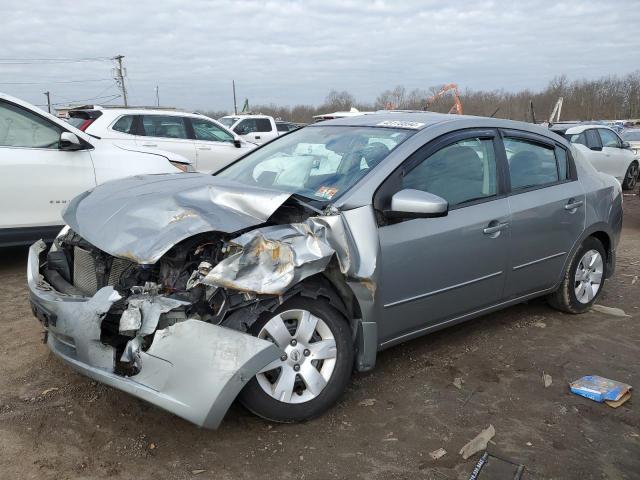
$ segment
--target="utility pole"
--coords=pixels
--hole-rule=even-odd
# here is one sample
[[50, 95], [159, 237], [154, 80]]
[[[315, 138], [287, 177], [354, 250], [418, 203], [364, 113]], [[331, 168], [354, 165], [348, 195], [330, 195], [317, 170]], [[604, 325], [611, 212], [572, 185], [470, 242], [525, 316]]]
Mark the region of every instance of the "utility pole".
[[160, 103], [159, 102], [159, 86], [157, 86], [155, 87], [156, 97], [156, 104], [159, 108]]
[[128, 106], [128, 102], [126, 88], [124, 78], [126, 76], [126, 72], [123, 71], [122, 61], [124, 57], [123, 55], [118, 55], [112, 59], [117, 62], [117, 65], [115, 73], [115, 77], [116, 81], [122, 92], [123, 99], [125, 108]]
[[51, 113], [51, 109], [50, 92], [48, 91], [42, 93], [44, 93], [44, 94], [47, 98], [48, 112]]
[[232, 80], [233, 90], [234, 111], [234, 115], [237, 115], [237, 108], [236, 97], [235, 80]]

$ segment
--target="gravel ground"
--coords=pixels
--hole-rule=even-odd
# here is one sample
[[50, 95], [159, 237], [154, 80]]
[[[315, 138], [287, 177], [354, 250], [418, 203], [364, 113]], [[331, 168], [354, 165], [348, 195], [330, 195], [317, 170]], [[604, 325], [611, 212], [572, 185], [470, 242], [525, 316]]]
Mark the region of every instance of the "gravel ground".
[[[490, 423], [497, 431], [488, 451], [526, 466], [524, 478], [640, 479], [640, 415], [633, 398], [617, 410], [568, 393], [568, 382], [586, 374], [596, 374], [640, 386], [639, 282], [632, 281], [640, 272], [640, 198], [625, 195], [625, 222], [616, 275], [607, 283], [599, 303], [624, 309], [632, 317], [622, 318], [595, 312], [573, 317], [551, 310], [542, 300], [532, 301], [401, 345], [380, 354], [375, 371], [357, 375], [338, 405], [323, 417], [303, 425], [269, 424], [234, 404], [218, 431], [206, 431], [134, 398], [80, 376], [53, 357], [42, 343], [42, 328], [30, 313], [25, 279], [26, 249], [0, 249], [0, 478], [64, 479], [68, 478], [203, 479], [301, 478], [424, 479], [467, 479], [479, 455], [464, 461], [457, 451]], [[435, 461], [428, 453], [442, 447], [447, 454]], [[553, 384], [545, 389], [542, 379], [543, 372], [552, 376]], [[459, 389], [452, 383], [460, 377]]]

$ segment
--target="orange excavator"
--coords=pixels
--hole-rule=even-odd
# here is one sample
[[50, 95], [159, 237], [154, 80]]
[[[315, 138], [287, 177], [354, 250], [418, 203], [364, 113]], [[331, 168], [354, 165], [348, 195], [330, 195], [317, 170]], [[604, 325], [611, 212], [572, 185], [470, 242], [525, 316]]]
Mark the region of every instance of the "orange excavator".
[[434, 101], [442, 96], [446, 93], [451, 90], [453, 94], [454, 104], [449, 111], [448, 114], [455, 113], [462, 115], [463, 113], [462, 104], [459, 97], [459, 92], [457, 84], [451, 83], [446, 85], [438, 92], [434, 95], [428, 98], [425, 105], [424, 110], [427, 110]]

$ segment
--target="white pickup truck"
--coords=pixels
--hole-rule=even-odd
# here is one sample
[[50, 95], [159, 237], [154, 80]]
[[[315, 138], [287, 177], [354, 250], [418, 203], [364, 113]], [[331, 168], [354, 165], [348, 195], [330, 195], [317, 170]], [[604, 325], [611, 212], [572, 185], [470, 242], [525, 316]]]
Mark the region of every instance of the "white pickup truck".
[[301, 127], [294, 123], [277, 120], [270, 116], [265, 115], [245, 114], [238, 115], [227, 115], [217, 120], [238, 135], [247, 141], [260, 145], [290, 131]]

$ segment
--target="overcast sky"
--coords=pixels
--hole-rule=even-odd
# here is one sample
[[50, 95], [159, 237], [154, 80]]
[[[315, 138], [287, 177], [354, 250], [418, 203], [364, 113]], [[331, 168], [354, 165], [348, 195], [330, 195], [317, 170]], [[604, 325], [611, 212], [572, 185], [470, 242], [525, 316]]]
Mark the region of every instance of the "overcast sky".
[[[518, 90], [543, 88], [554, 75], [565, 73], [570, 79], [595, 78], [611, 74], [624, 74], [640, 69], [640, 2], [636, 1], [453, 1], [363, 1], [341, 0], [296, 1], [110, 1], [106, 2], [72, 1], [0, 0], [0, 90], [37, 104], [45, 103], [44, 91], [49, 89], [54, 103], [118, 94], [112, 75], [113, 62], [108, 60], [45, 64], [27, 59], [70, 59], [124, 56], [131, 104], [155, 105], [155, 88], [158, 84], [161, 104], [201, 110], [233, 108], [231, 81], [236, 80], [239, 105], [246, 96], [252, 104], [319, 104], [331, 88], [350, 91], [359, 101], [373, 101], [380, 91], [401, 84], [411, 90], [455, 81], [461, 88]], [[82, 80], [91, 82], [61, 83]]]

